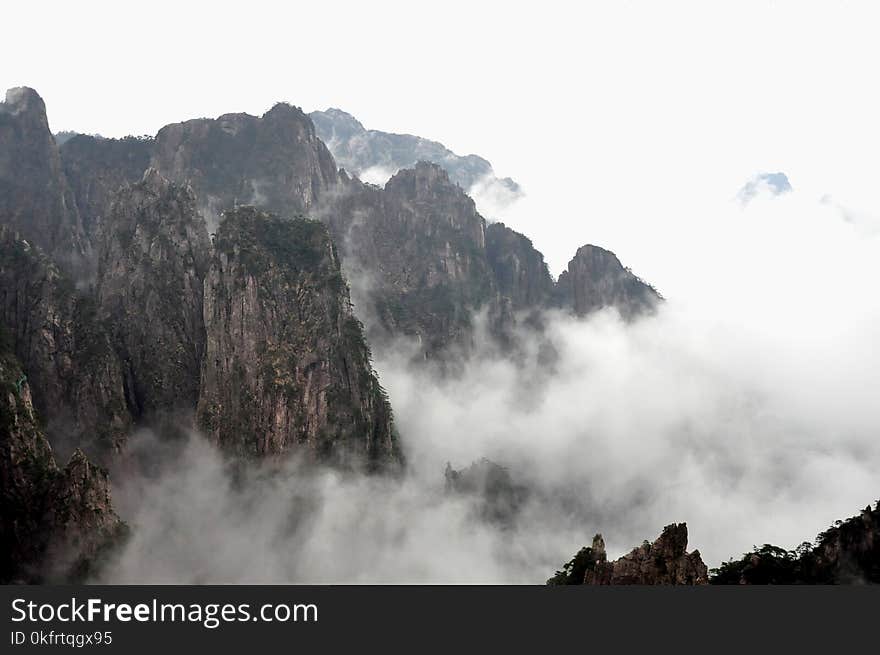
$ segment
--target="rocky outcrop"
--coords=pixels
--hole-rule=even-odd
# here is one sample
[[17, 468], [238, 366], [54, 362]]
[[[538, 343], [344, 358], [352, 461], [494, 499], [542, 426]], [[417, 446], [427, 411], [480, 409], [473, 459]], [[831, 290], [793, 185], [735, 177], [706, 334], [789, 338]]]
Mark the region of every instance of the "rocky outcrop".
[[175, 414], [192, 410], [196, 407], [205, 338], [203, 311], [203, 283], [210, 257], [210, 242], [204, 221], [197, 211], [195, 198], [189, 189], [169, 182], [153, 169], [148, 169], [139, 183], [124, 187], [115, 195], [108, 211], [109, 221], [101, 239], [97, 287], [98, 319], [111, 330], [115, 347], [125, 365], [128, 402], [136, 416], [150, 420], [174, 419]]
[[88, 248], [74, 198], [64, 176], [58, 148], [49, 128], [45, 105], [41, 97], [32, 89], [24, 87], [7, 90], [5, 102], [0, 103], [0, 222], [19, 232], [23, 237], [55, 257], [58, 263], [67, 271], [79, 274], [87, 258]]
[[61, 159], [65, 176], [73, 194], [82, 223], [85, 236], [95, 250], [99, 249], [101, 228], [105, 221], [114, 195], [122, 186], [139, 182], [148, 166], [152, 151], [152, 139], [145, 137], [127, 137], [120, 139], [103, 138], [77, 133], [64, 140], [60, 147]]
[[11, 228], [0, 226], [0, 321], [10, 332], [11, 346], [26, 371], [38, 411], [47, 422], [47, 433], [54, 447], [68, 452], [77, 446], [100, 458], [119, 450], [131, 426], [131, 418], [125, 400], [123, 368], [113, 348], [105, 325], [98, 320], [94, 300], [78, 293], [74, 285], [40, 249], [23, 239]]
[[375, 172], [386, 178], [402, 169], [411, 168], [421, 161], [437, 164], [447, 171], [450, 180], [469, 192], [476, 184], [491, 185], [508, 203], [521, 195], [521, 188], [510, 178], [497, 179], [490, 163], [477, 155], [458, 156], [440, 143], [411, 135], [390, 133], [365, 129], [362, 124], [349, 114], [339, 109], [331, 108], [325, 111], [316, 111], [309, 114], [314, 124], [318, 137], [326, 143], [339, 166], [366, 181], [373, 181], [371, 173]]
[[869, 505], [856, 516], [843, 521], [838, 521], [826, 531], [818, 535], [814, 542], [805, 542], [792, 551], [766, 544], [737, 560], [732, 559], [712, 571], [712, 584], [880, 584], [880, 500], [873, 507]]
[[389, 404], [370, 366], [370, 354], [359, 322], [352, 314], [348, 291], [334, 247], [324, 224], [304, 219], [285, 220], [249, 207], [227, 212], [216, 235], [214, 253], [205, 284], [204, 316], [207, 336], [197, 420], [203, 431], [226, 450], [247, 457], [298, 453], [305, 458], [355, 469], [396, 470], [402, 462]]
[[602, 535], [595, 535], [591, 546], [583, 549], [550, 580], [547, 584], [628, 585], [699, 585], [708, 583], [708, 570], [697, 550], [687, 554], [687, 527], [685, 523], [667, 525], [658, 539], [652, 543], [646, 542], [614, 562], [608, 562]]
[[631, 319], [643, 314], [652, 312], [662, 299], [655, 289], [641, 280], [628, 269], [624, 268], [615, 254], [598, 246], [586, 245], [581, 247], [560, 276], [555, 291], [558, 303], [563, 307], [570, 308], [577, 316], [583, 316], [606, 307], [615, 307], [624, 319]]
[[370, 339], [380, 344], [390, 337], [403, 335], [418, 338], [427, 357], [434, 356], [452, 344], [465, 345], [470, 337], [474, 311], [488, 306], [496, 297], [492, 272], [486, 256], [485, 221], [477, 212], [473, 202], [459, 187], [450, 181], [446, 171], [436, 165], [422, 162], [414, 168], [400, 171], [382, 189], [344, 178], [342, 190], [321, 207], [321, 215], [328, 223], [340, 248], [350, 279], [357, 280], [359, 308], [366, 313], [371, 328]]
[[293, 215], [310, 209], [322, 194], [335, 185], [338, 174], [332, 156], [316, 135], [311, 120], [299, 109], [281, 102], [260, 117], [243, 114], [227, 114], [215, 119], [197, 119], [169, 125], [161, 129], [156, 136], [152, 164], [163, 176], [177, 183], [190, 183], [211, 231], [215, 229], [222, 211], [240, 204], [252, 204], [283, 215]]
[[492, 223], [486, 227], [486, 247], [488, 260], [493, 272], [496, 287], [503, 297], [509, 299], [512, 311], [532, 310], [552, 305], [555, 285], [542, 254], [534, 248], [531, 240], [501, 223]]
[[112, 509], [107, 473], [90, 463], [81, 450], [76, 450], [66, 467], [59, 469], [48, 442], [42, 432], [32, 403], [30, 387], [22, 370], [8, 349], [0, 353], [0, 488], [3, 498], [0, 513], [0, 583], [53, 581], [60, 582], [81, 580], [99, 563], [103, 553], [123, 539], [127, 529]]

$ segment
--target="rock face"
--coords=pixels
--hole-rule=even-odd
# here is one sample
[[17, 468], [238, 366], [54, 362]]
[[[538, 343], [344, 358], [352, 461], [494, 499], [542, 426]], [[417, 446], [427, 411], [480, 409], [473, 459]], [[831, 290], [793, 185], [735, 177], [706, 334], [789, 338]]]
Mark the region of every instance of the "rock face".
[[109, 492], [109, 483], [106, 472], [92, 465], [80, 450], [76, 450], [66, 467], [59, 469], [50, 446], [42, 432], [31, 399], [30, 387], [19, 365], [8, 350], [0, 353], [0, 486], [4, 500], [0, 507], [0, 583], [7, 584], [11, 582], [75, 581], [84, 578], [99, 561], [101, 554], [125, 536], [126, 529], [113, 510]]
[[370, 341], [383, 349], [396, 336], [416, 337], [427, 359], [443, 359], [453, 350], [466, 353], [473, 340], [474, 313], [485, 310], [489, 331], [506, 351], [516, 347], [512, 328], [524, 322], [537, 323], [540, 312], [553, 306], [583, 316], [605, 307], [616, 307], [627, 321], [652, 311], [661, 300], [658, 293], [622, 266], [613, 253], [591, 245], [582, 247], [555, 284], [540, 253], [525, 236], [500, 223], [487, 225], [471, 200], [439, 165], [421, 162], [412, 169], [401, 170], [381, 188], [342, 176], [339, 191], [320, 204], [317, 214], [329, 224], [350, 279], [354, 280], [356, 304], [368, 324]]
[[127, 184], [134, 184], [140, 180], [149, 164], [153, 142], [151, 138], [128, 137], [121, 139], [100, 138], [88, 135], [77, 134], [63, 141], [60, 147], [61, 159], [65, 176], [73, 194], [86, 237], [96, 251], [99, 247], [101, 227], [106, 220], [112, 198], [119, 189]]
[[205, 336], [203, 317], [203, 284], [210, 256], [210, 242], [204, 221], [197, 212], [195, 198], [189, 189], [171, 183], [153, 169], [148, 169], [141, 182], [125, 187], [115, 195], [108, 211], [109, 220], [100, 244], [97, 295], [99, 321], [111, 327], [114, 345], [126, 367], [126, 386], [129, 403], [136, 416], [148, 419], [192, 410], [197, 402]]
[[520, 311], [545, 307], [552, 304], [555, 284], [541, 253], [535, 249], [530, 239], [501, 223], [488, 224], [486, 231], [486, 247], [488, 260], [492, 269], [497, 289], [505, 297], [509, 299], [512, 311]]
[[401, 171], [389, 180], [383, 190], [356, 180], [343, 180], [343, 189], [321, 208], [321, 215], [328, 223], [342, 253], [350, 278], [360, 284], [361, 307], [373, 314], [380, 331], [370, 333], [371, 340], [382, 341], [390, 336], [405, 335], [418, 338], [426, 355], [431, 356], [453, 343], [464, 344], [469, 337], [473, 311], [489, 305], [496, 297], [492, 272], [486, 256], [485, 221], [476, 211], [473, 201], [455, 184], [450, 181], [446, 171], [437, 165], [421, 162], [415, 168]]
[[323, 224], [303, 219], [284, 220], [251, 208], [241, 208], [226, 213], [217, 233], [212, 261], [205, 283], [204, 315], [207, 341], [198, 411], [198, 423], [208, 436], [229, 451], [248, 457], [297, 452], [310, 459], [332, 463], [346, 468], [376, 470], [400, 468], [402, 460], [387, 399], [370, 366], [370, 355], [359, 321], [352, 315], [348, 289], [342, 276], [335, 249]]
[[557, 284], [556, 293], [559, 304], [564, 307], [570, 307], [576, 315], [583, 316], [605, 307], [616, 307], [624, 319], [631, 319], [643, 314], [652, 312], [662, 299], [655, 289], [624, 268], [614, 253], [594, 245], [586, 245], [579, 248], [574, 258], [569, 262], [567, 270], [561, 274]]
[[510, 201], [522, 194], [519, 186], [509, 178], [500, 179], [496, 177], [490, 163], [477, 155], [458, 156], [440, 143], [412, 135], [388, 133], [374, 130], [367, 130], [351, 115], [339, 109], [332, 108], [325, 111], [315, 111], [309, 115], [314, 124], [318, 136], [329, 148], [338, 165], [367, 182], [373, 181], [370, 174], [372, 169], [387, 178], [402, 169], [414, 167], [418, 162], [428, 162], [436, 164], [446, 170], [451, 181], [468, 191], [478, 184], [491, 185]]
[[595, 535], [591, 546], [583, 549], [550, 580], [547, 584], [630, 585], [699, 585], [708, 583], [708, 570], [697, 550], [687, 554], [687, 527], [685, 523], [668, 525], [653, 544], [646, 542], [614, 562], [608, 562], [602, 535]]
[[55, 257], [64, 270], [79, 272], [87, 255], [88, 248], [73, 195], [66, 182], [57, 145], [49, 128], [44, 102], [34, 90], [24, 87], [7, 90], [5, 102], [0, 103], [0, 221], [21, 233], [23, 237]]
[[873, 507], [869, 505], [856, 516], [844, 521], [838, 521], [826, 531], [818, 535], [814, 543], [806, 542], [795, 550], [790, 551], [767, 544], [745, 555], [739, 560], [730, 560], [713, 571], [712, 584], [880, 584], [880, 500]]
[[10, 331], [11, 346], [27, 373], [38, 411], [46, 418], [49, 438], [56, 447], [68, 451], [79, 446], [100, 457], [118, 451], [131, 425], [131, 418], [125, 401], [123, 368], [113, 349], [109, 334], [98, 318], [93, 300], [78, 294], [73, 284], [40, 249], [23, 239], [10, 227], [0, 226], [0, 323]]
[[240, 204], [252, 204], [283, 215], [302, 213], [312, 207], [321, 195], [336, 184], [337, 172], [332, 156], [316, 135], [311, 121], [301, 110], [281, 102], [260, 117], [243, 114], [228, 114], [215, 119], [198, 119], [166, 126], [156, 135], [152, 164], [164, 177], [178, 183], [191, 185], [211, 230], [216, 227], [221, 212]]

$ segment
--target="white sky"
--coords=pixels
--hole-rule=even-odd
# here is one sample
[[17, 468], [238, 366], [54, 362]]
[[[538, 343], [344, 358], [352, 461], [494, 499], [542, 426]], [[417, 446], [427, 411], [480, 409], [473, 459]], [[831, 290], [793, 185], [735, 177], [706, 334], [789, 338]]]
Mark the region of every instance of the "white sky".
[[786, 171], [796, 191], [815, 199], [827, 193], [849, 208], [877, 217], [880, 142], [877, 64], [880, 59], [877, 3], [759, 2], [610, 2], [604, 3], [374, 2], [284, 3], [251, 1], [247, 3], [149, 2], [29, 2], [4, 6], [2, 86], [32, 85], [46, 99], [51, 127], [116, 136], [154, 133], [166, 123], [236, 111], [260, 114], [281, 99], [310, 110], [343, 107], [369, 127], [435, 138], [461, 154], [473, 152], [490, 159], [499, 175], [513, 177], [525, 187], [529, 198], [504, 219], [533, 238], [557, 274], [580, 244], [591, 242], [613, 249], [625, 263], [669, 295], [686, 294], [695, 223], [716, 220], [713, 203], [727, 203], [749, 176], [760, 171]]

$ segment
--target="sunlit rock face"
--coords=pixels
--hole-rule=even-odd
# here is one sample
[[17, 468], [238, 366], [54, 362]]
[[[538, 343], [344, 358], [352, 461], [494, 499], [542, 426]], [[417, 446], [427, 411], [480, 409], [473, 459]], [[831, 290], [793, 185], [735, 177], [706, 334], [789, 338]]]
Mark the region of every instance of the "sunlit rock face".
[[402, 460], [388, 401], [372, 370], [360, 322], [352, 314], [348, 288], [342, 276], [335, 249], [324, 224], [304, 219], [282, 219], [252, 208], [241, 208], [226, 213], [216, 236], [213, 255], [205, 283], [204, 318], [207, 340], [198, 407], [198, 424], [206, 435], [228, 451], [247, 458], [296, 453], [305, 458], [358, 470], [399, 470]]

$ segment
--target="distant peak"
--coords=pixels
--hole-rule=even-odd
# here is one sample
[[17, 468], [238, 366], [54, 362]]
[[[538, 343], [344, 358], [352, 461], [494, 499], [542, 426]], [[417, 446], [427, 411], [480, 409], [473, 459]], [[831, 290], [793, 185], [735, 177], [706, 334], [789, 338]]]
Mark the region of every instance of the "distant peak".
[[341, 124], [345, 124], [351, 128], [354, 128], [358, 131], [366, 131], [365, 127], [351, 114], [339, 108], [330, 107], [325, 110], [312, 112], [311, 115], [313, 119], [317, 116], [331, 119], [334, 123]]
[[265, 115], [272, 115], [277, 114], [281, 115], [286, 114], [294, 114], [298, 116], [304, 116], [304, 113], [301, 108], [286, 101], [280, 101], [275, 103]]
[[778, 196], [792, 191], [792, 187], [786, 174], [782, 172], [775, 172], [773, 173], [760, 173], [752, 177], [740, 190], [737, 195], [741, 203], [745, 204], [760, 194], [767, 194], [773, 196]]

